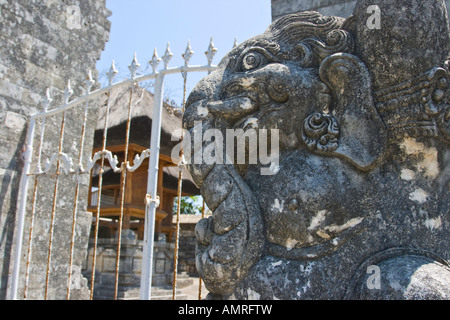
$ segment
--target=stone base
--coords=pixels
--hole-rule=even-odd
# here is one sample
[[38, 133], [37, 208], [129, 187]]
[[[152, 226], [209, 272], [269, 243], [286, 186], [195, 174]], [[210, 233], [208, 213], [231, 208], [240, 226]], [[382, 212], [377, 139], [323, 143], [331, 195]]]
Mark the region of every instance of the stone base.
[[[125, 300], [130, 300], [139, 299], [139, 292], [141, 277], [141, 272], [143, 245], [143, 242], [129, 237], [122, 237], [121, 256], [119, 267], [118, 299]], [[95, 268], [94, 299], [103, 300], [107, 300], [114, 299], [114, 295], [116, 276], [117, 238], [111, 239], [98, 239], [96, 264]], [[173, 280], [173, 268], [174, 244], [163, 241], [156, 241], [154, 244], [153, 257], [153, 263], [152, 286], [166, 289], [171, 287]], [[83, 274], [88, 278], [90, 283], [92, 269], [93, 241], [91, 240], [88, 257], [84, 267]]]

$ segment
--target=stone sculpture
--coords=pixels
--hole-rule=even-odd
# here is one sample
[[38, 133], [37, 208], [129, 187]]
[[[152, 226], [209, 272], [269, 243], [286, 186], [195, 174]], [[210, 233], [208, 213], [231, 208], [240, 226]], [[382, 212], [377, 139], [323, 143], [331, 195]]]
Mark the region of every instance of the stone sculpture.
[[[197, 267], [209, 292], [208, 299], [450, 299], [449, 234], [450, 123], [449, 29], [444, 0], [357, 0], [354, 14], [348, 19], [323, 16], [316, 12], [302, 12], [282, 17], [271, 24], [266, 32], [242, 43], [226, 55], [215, 71], [199, 82], [188, 98], [183, 123], [192, 138], [196, 131], [217, 130], [225, 135], [226, 129], [270, 129], [277, 129], [279, 146], [277, 165], [269, 168], [271, 174], [261, 174], [262, 164], [238, 164], [232, 159], [223, 163], [188, 162], [188, 168], [213, 214], [212, 218], [200, 220], [196, 228], [197, 244], [196, 259]], [[367, 22], [374, 4], [380, 13], [380, 29], [371, 28]], [[212, 143], [206, 139], [201, 142], [203, 151]], [[200, 143], [192, 139], [191, 146]], [[192, 156], [190, 149], [184, 153]]]

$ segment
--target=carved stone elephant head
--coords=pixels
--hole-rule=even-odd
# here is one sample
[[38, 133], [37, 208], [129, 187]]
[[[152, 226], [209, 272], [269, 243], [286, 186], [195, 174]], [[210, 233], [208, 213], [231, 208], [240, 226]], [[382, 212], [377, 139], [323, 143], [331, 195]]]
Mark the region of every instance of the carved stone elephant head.
[[[273, 299], [369, 297], [372, 292], [360, 288], [370, 261], [382, 265], [387, 278], [402, 276], [392, 271], [411, 256], [419, 255], [431, 263], [438, 261], [442, 276], [437, 283], [448, 281], [448, 201], [449, 172], [445, 161], [449, 156], [448, 64], [444, 63], [449, 53], [431, 54], [437, 43], [448, 45], [448, 28], [443, 1], [431, 1], [430, 8], [423, 8], [423, 1], [396, 1], [369, 1], [378, 4], [390, 32], [368, 29], [366, 24], [368, 1], [357, 1], [354, 15], [347, 19], [324, 16], [316, 12], [302, 12], [285, 16], [272, 23], [265, 32], [237, 46], [223, 58], [216, 71], [200, 81], [187, 100], [183, 122], [192, 139], [190, 144], [202, 152], [214, 150], [216, 161], [188, 162], [188, 168], [213, 214], [210, 218], [201, 220], [195, 229], [198, 241], [196, 254], [197, 268], [213, 298], [250, 298]], [[438, 20], [414, 40], [408, 39], [409, 48], [401, 47], [402, 29], [423, 20], [410, 12], [422, 11]], [[236, 154], [242, 151], [248, 160], [252, 154], [252, 142], [260, 149], [275, 147], [268, 161], [237, 161]], [[399, 298], [386, 288], [381, 298]], [[197, 157], [188, 150], [184, 150], [190, 160]], [[394, 259], [392, 264], [384, 263], [385, 259]], [[407, 297], [405, 288], [399, 296]], [[432, 45], [423, 47], [427, 39]], [[240, 145], [234, 139], [243, 138]], [[380, 252], [390, 252], [384, 256]]]

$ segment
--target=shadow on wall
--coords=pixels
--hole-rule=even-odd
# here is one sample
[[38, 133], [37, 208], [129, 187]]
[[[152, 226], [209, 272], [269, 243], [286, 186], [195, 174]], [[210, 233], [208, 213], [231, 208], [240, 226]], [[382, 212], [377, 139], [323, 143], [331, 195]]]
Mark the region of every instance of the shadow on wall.
[[[18, 196], [18, 192], [13, 192], [19, 189], [20, 179], [22, 171], [22, 165], [20, 161], [22, 151], [22, 147], [25, 140], [27, 129], [28, 129], [26, 125], [20, 134], [20, 138], [13, 156], [5, 169], [0, 189], [0, 212], [3, 212], [5, 206], [9, 206], [6, 215], [0, 215], [0, 226], [3, 226], [0, 233], [0, 248], [2, 264], [1, 268], [2, 272], [0, 282], [0, 299], [5, 301], [8, 283], [8, 278], [10, 271], [10, 266], [15, 226], [16, 210]], [[1, 221], [2, 217], [6, 220]]]

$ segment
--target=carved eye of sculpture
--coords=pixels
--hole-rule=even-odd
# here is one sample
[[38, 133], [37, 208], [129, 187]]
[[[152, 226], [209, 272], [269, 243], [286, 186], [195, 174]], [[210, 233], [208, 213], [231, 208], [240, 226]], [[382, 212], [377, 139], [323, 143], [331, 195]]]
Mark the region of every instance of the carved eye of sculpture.
[[241, 56], [240, 63], [240, 71], [248, 71], [256, 69], [268, 63], [268, 59], [264, 53], [263, 49], [261, 49], [257, 51], [255, 50], [249, 51], [245, 53]]
[[243, 65], [243, 69], [247, 71], [250, 70], [258, 68], [261, 64], [261, 61], [262, 59], [259, 53], [254, 52], [250, 52], [252, 53], [249, 53], [244, 57], [242, 67]]

